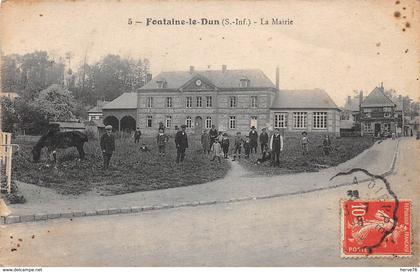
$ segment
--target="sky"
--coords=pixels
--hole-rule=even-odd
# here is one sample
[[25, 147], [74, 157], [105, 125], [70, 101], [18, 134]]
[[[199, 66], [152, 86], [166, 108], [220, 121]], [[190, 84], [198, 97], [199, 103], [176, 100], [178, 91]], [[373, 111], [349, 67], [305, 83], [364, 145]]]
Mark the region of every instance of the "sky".
[[[353, 94], [353, 90], [363, 90], [365, 95], [383, 82], [385, 89], [393, 88], [400, 94], [419, 99], [420, 94], [419, 67], [419, 21], [420, 2], [415, 0], [383, 1], [342, 1], [338, 0], [304, 1], [164, 1], [91, 1], [7, 1], [0, 4], [0, 42], [2, 54], [22, 54], [44, 49], [57, 58], [70, 51], [73, 55], [71, 66], [78, 67], [86, 55], [89, 63], [97, 61], [107, 54], [119, 54], [124, 57], [150, 59], [153, 76], [161, 71], [176, 70], [188, 70], [191, 65], [197, 70], [220, 69], [223, 64], [229, 69], [260, 69], [275, 83], [275, 67], [280, 66], [280, 89], [311, 89], [318, 88], [326, 90], [338, 105], [343, 105], [347, 96]], [[245, 18], [257, 23], [250, 26], [235, 25], [157, 26], [144, 26], [147, 18], [199, 19], [204, 18], [222, 20], [226, 18], [231, 20]], [[293, 25], [259, 25], [261, 18], [270, 20], [274, 18], [293, 20]], [[129, 17], [143, 24], [128, 24]]]

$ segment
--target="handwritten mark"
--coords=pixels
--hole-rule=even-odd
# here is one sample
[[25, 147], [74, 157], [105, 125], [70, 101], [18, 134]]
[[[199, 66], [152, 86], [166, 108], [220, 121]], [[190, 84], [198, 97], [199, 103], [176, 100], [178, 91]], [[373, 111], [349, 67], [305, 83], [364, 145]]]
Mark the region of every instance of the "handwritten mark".
[[346, 172], [340, 172], [330, 178], [330, 181], [339, 176], [340, 176], [350, 175], [356, 172], [362, 172], [372, 178], [382, 180], [389, 194], [394, 198], [395, 202], [395, 206], [393, 212], [393, 224], [391, 229], [387, 231], [384, 232], [379, 242], [371, 246], [369, 246], [363, 247], [367, 249], [369, 254], [371, 254], [374, 248], [380, 246], [387, 236], [392, 233], [395, 229], [397, 225], [398, 217], [397, 218], [397, 213], [399, 206], [399, 201], [396, 195], [392, 189], [391, 188], [389, 183], [386, 179], [386, 178], [380, 175], [375, 175], [364, 169], [360, 168], [354, 168]]

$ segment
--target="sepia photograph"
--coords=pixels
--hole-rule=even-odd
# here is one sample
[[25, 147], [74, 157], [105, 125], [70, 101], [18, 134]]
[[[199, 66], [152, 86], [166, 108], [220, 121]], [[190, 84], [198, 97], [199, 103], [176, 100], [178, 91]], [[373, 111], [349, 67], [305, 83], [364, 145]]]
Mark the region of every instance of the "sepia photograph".
[[391, 267], [396, 271], [416, 271], [419, 265], [420, 133], [420, 16], [420, 2], [416, 0], [332, 0], [230, 1], [74, 0], [7, 0], [0, 3], [0, 124], [0, 264], [2, 271], [13, 271], [25, 267], [38, 271], [68, 267], [217, 267], [292, 268], [349, 267], [369, 269]]

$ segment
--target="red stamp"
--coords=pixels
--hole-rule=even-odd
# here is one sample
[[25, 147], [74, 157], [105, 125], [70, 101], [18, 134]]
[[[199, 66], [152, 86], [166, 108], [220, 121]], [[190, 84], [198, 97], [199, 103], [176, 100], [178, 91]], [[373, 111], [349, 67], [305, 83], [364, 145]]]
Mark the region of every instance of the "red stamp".
[[342, 257], [390, 256], [412, 256], [411, 233], [411, 201], [407, 200], [387, 200], [383, 201], [375, 200], [346, 200], [341, 202], [342, 230]]

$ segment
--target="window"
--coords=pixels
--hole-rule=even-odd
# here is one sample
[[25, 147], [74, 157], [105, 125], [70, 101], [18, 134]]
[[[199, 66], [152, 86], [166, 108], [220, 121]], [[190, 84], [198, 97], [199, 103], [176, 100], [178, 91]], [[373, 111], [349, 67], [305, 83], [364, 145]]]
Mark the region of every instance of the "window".
[[236, 97], [235, 96], [231, 96], [230, 99], [230, 106], [231, 108], [235, 108], [237, 105]]
[[165, 88], [167, 87], [167, 82], [165, 80], [161, 80], [156, 82], [158, 86], [158, 88], [162, 88], [160, 89]]
[[327, 112], [314, 112], [313, 115], [313, 128], [320, 129], [328, 128], [327, 127]]
[[235, 129], [236, 127], [236, 117], [234, 116], [230, 116], [229, 119], [229, 128], [231, 129]]
[[166, 116], [166, 127], [169, 128], [171, 127], [172, 123], [172, 116]]
[[147, 108], [152, 108], [153, 106], [153, 97], [147, 97]]
[[244, 78], [240, 79], [240, 87], [245, 88], [245, 87], [249, 87], [250, 83], [250, 79], [249, 81], [247, 78]]
[[186, 126], [189, 128], [193, 127], [192, 126], [192, 119], [189, 115], [186, 119]]
[[149, 115], [147, 117], [147, 127], [152, 127], [153, 116]]
[[371, 118], [371, 113], [369, 112], [367, 113], [365, 113], [365, 117], [367, 118]]
[[389, 123], [385, 123], [384, 126], [384, 131], [385, 131], [389, 132], [390, 130], [390, 124]]
[[208, 116], [207, 118], [206, 116], [206, 120], [205, 124], [207, 129], [210, 129], [212, 125], [212, 118]]
[[192, 97], [186, 97], [186, 106], [187, 108], [191, 108], [192, 106]]
[[166, 106], [167, 108], [171, 108], [173, 106], [172, 101], [172, 97], [167, 97], [166, 100]]
[[296, 128], [306, 128], [306, 124], [307, 114], [306, 112], [294, 112], [293, 115], [293, 127]]
[[275, 113], [274, 118], [274, 128], [286, 128], [287, 126], [287, 113]]
[[198, 107], [202, 107], [202, 97], [196, 97], [196, 106]]
[[342, 112], [340, 115], [340, 120], [350, 120], [350, 114], [347, 112]]
[[364, 122], [364, 131], [368, 132], [372, 132], [372, 126], [370, 122], [366, 122], [365, 124]]
[[387, 118], [391, 117], [391, 112], [384, 112], [384, 117]]
[[384, 107], [383, 110], [385, 112], [391, 112], [392, 110], [392, 108], [390, 107]]
[[211, 96], [207, 96], [206, 99], [206, 107], [212, 107], [212, 97]]
[[250, 124], [250, 128], [251, 127], [255, 126], [253, 127], [257, 128], [257, 116], [251, 116]]
[[256, 108], [258, 107], [257, 100], [257, 96], [251, 96], [251, 106], [252, 108]]

